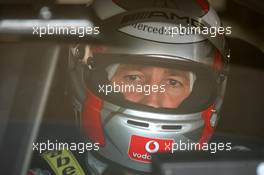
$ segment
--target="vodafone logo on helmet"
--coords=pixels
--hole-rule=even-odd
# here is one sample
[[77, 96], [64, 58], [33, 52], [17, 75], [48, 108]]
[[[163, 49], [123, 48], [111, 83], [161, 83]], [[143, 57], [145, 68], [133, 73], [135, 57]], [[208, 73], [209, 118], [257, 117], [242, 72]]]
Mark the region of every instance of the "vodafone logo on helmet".
[[130, 159], [144, 163], [151, 163], [151, 154], [162, 152], [166, 152], [165, 145], [166, 145], [174, 143], [174, 140], [172, 139], [162, 139], [150, 138], [134, 135], [132, 135], [130, 139], [130, 142], [128, 150], [128, 155]]
[[145, 146], [145, 148], [147, 152], [153, 154], [151, 153], [155, 153], [158, 152], [159, 148], [159, 143], [157, 141], [151, 140], [152, 141], [148, 141]]

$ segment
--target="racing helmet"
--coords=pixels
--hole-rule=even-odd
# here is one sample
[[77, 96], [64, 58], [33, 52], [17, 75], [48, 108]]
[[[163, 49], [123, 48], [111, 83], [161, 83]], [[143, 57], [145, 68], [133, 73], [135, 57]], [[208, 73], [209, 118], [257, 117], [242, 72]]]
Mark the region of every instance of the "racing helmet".
[[160, 1], [154, 0], [141, 1], [127, 0], [96, 0], [92, 6], [92, 15], [94, 20], [100, 27], [102, 38], [101, 43], [85, 45], [80, 43], [71, 47], [69, 51], [69, 69], [74, 98], [74, 106], [77, 123], [88, 140], [101, 146], [93, 155], [99, 159], [111, 162], [129, 169], [145, 172], [151, 172], [151, 154], [162, 152], [169, 152], [173, 149], [172, 145], [179, 142], [193, 142], [202, 144], [208, 142], [214, 131], [219, 117], [219, 113], [223, 100], [227, 79], [229, 55], [224, 35], [218, 34], [213, 36], [208, 33], [192, 33], [195, 29], [187, 31], [188, 27], [196, 27], [196, 29], [207, 29], [220, 27], [221, 23], [216, 13], [205, 0], [187, 0], [183, 1], [177, 0]]

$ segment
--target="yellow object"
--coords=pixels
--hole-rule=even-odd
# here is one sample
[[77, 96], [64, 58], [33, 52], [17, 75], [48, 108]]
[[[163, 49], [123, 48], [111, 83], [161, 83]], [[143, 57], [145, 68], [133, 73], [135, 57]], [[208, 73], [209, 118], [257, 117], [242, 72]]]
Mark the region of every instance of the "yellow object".
[[48, 151], [42, 154], [42, 156], [47, 162], [52, 169], [56, 175], [75, 174], [81, 175], [85, 175], [85, 174], [83, 170], [72, 153], [70, 151], [66, 150], [59, 150], [57, 151]]

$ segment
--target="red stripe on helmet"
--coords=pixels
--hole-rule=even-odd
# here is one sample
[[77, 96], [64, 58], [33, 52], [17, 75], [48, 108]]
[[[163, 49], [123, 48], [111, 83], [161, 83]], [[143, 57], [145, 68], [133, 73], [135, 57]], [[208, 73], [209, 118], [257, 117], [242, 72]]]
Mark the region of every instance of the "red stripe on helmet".
[[82, 115], [82, 122], [81, 124], [84, 131], [86, 135], [92, 141], [96, 143], [98, 143], [102, 146], [106, 145], [105, 144], [105, 142], [103, 130], [101, 123], [101, 119], [100, 114], [103, 104], [102, 100], [98, 97], [93, 94], [90, 90], [88, 90], [86, 95], [86, 99], [84, 105], [84, 109]]
[[211, 105], [209, 108], [202, 112], [202, 117], [204, 121], [204, 128], [201, 136], [199, 142], [200, 144], [207, 143], [213, 134], [214, 133], [214, 129], [211, 125], [210, 122], [214, 109], [214, 105]]
[[218, 52], [220, 51], [216, 49], [214, 57], [213, 66], [214, 70], [219, 71], [221, 71], [223, 69], [224, 65], [222, 61], [222, 57], [220, 52]]
[[207, 13], [209, 10], [209, 5], [207, 1], [205, 0], [196, 0], [197, 4], [203, 9], [203, 11]]

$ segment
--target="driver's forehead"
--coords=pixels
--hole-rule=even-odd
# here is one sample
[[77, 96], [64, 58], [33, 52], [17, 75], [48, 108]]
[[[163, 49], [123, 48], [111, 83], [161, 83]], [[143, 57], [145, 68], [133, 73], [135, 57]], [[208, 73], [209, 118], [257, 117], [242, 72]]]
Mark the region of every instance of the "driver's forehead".
[[120, 64], [117, 70], [117, 74], [123, 74], [130, 73], [132, 70], [134, 73], [139, 72], [145, 75], [150, 75], [148, 76], [154, 75], [153, 72], [156, 72], [164, 75], [165, 76], [181, 76], [187, 78], [189, 77], [189, 71], [184, 71], [179, 69], [173, 68], [175, 69], [162, 67], [154, 66], [143, 65], [125, 64]]

